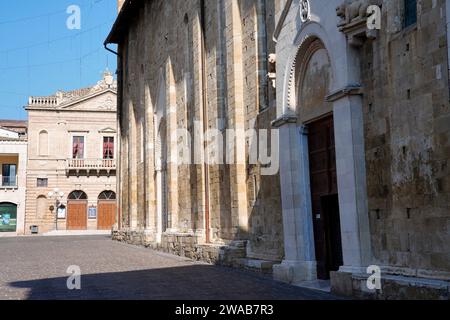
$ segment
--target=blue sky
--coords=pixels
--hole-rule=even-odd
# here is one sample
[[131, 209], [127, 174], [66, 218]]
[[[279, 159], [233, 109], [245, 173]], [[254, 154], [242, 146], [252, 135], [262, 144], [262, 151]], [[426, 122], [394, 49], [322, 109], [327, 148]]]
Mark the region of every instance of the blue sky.
[[[23, 108], [26, 104], [29, 96], [41, 96], [50, 95], [59, 90], [69, 90], [86, 87], [95, 84], [101, 77], [102, 72], [108, 67], [111, 71], [116, 72], [116, 56], [103, 49], [103, 43], [112, 26], [117, 13], [117, 0], [0, 0], [0, 119], [26, 119], [27, 115]], [[66, 12], [69, 5], [78, 5], [81, 10], [81, 30], [71, 30], [67, 28], [66, 23], [71, 14]]]

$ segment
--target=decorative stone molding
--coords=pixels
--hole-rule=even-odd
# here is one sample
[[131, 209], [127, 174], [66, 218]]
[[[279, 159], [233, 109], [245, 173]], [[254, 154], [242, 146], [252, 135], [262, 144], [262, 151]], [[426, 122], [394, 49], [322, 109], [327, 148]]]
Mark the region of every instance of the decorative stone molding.
[[300, 17], [303, 23], [304, 23], [310, 20], [310, 5], [309, 0], [301, 0], [300, 3]]
[[337, 90], [331, 93], [325, 98], [327, 103], [328, 102], [333, 102], [338, 100], [344, 97], [352, 95], [362, 95], [362, 89], [360, 85], [350, 85], [343, 88]]
[[367, 11], [370, 5], [379, 5], [379, 0], [345, 0], [344, 3], [337, 7], [336, 10], [337, 16], [341, 18], [340, 22], [337, 25], [340, 31], [346, 35], [349, 44], [356, 47], [362, 46], [366, 39], [375, 39], [377, 36], [377, 30], [372, 30], [367, 27], [367, 20], [369, 15]]
[[293, 115], [284, 115], [280, 117], [272, 122], [272, 127], [275, 128], [279, 128], [286, 124], [297, 123], [298, 119], [297, 116]]
[[295, 110], [294, 108], [298, 102], [297, 100], [296, 91], [300, 80], [299, 79], [305, 72], [306, 66], [309, 61], [311, 57], [317, 50], [325, 48], [321, 40], [314, 36], [308, 36], [301, 42], [297, 49], [294, 60], [290, 69], [289, 74], [289, 78], [287, 88], [287, 105], [291, 110]]

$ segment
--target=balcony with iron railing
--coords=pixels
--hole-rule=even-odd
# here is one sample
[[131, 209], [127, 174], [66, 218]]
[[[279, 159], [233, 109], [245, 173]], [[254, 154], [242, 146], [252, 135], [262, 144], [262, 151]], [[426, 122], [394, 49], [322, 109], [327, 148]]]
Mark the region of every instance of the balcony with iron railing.
[[17, 189], [18, 187], [18, 181], [17, 176], [1, 176], [0, 174], [0, 180], [1, 184], [0, 185], [0, 189]]
[[109, 175], [116, 170], [116, 159], [66, 159], [66, 172], [69, 176], [70, 173], [76, 173], [77, 175], [84, 174], [90, 175], [93, 172], [99, 175], [103, 172], [105, 172]]

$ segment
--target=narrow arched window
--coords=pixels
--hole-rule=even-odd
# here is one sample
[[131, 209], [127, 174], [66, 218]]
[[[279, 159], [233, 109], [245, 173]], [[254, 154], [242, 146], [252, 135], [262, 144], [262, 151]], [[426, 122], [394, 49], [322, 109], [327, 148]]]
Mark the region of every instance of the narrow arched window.
[[404, 26], [405, 28], [412, 25], [416, 24], [417, 20], [417, 0], [404, 0], [404, 11], [405, 9], [404, 18]]
[[49, 154], [49, 149], [48, 132], [44, 130], [39, 133], [39, 146], [38, 144], [39, 150], [39, 156], [48, 156]]

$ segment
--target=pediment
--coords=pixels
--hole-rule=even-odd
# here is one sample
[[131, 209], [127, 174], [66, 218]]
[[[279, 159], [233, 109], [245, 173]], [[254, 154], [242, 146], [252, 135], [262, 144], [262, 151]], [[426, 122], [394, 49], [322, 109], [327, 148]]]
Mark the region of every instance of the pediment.
[[109, 127], [99, 130], [99, 133], [108, 134], [114, 134], [118, 132], [113, 128]]
[[116, 93], [112, 90], [107, 89], [107, 90], [93, 94], [93, 95], [83, 97], [77, 100], [68, 102], [67, 104], [63, 104], [59, 107], [65, 111], [106, 111], [115, 112], [117, 109], [117, 97]]

